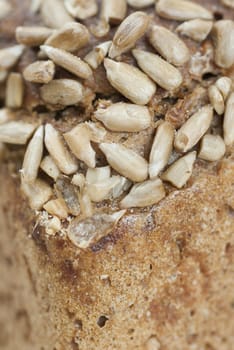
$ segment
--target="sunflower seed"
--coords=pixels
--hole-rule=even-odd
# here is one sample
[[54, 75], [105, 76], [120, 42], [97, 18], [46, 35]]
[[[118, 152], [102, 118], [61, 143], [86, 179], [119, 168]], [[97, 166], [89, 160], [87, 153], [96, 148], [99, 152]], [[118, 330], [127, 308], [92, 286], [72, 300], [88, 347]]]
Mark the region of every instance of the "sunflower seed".
[[182, 152], [186, 152], [198, 143], [198, 142], [206, 132], [210, 126], [213, 116], [213, 109], [210, 105], [206, 105], [188, 119], [178, 131], [176, 135], [174, 144], [175, 148]]
[[23, 72], [23, 76], [25, 80], [35, 83], [44, 83], [44, 84], [48, 83], [53, 79], [55, 72], [55, 66], [53, 62], [48, 60], [49, 61], [37, 61], [27, 66]]
[[111, 41], [107, 41], [97, 46], [84, 57], [84, 61], [88, 63], [93, 69], [97, 69], [99, 65], [103, 62], [105, 57], [106, 57], [110, 47], [111, 43]]
[[215, 83], [215, 85], [218, 89], [222, 95], [225, 102], [231, 90], [232, 84], [232, 80], [229, 78], [224, 76], [224, 77], [219, 78]]
[[128, 191], [132, 184], [128, 179], [122, 176], [118, 176], [118, 182], [114, 187], [112, 190], [111, 197], [111, 198], [116, 199], [114, 198], [119, 198], [124, 192]]
[[92, 183], [94, 184], [88, 184], [86, 188], [87, 188], [87, 193], [92, 201], [95, 202], [99, 202], [109, 198], [111, 192], [114, 188], [119, 182], [119, 177], [117, 176], [113, 176], [109, 178], [102, 182]]
[[151, 29], [149, 33], [149, 40], [152, 45], [166, 60], [174, 65], [180, 66], [186, 63], [190, 58], [190, 54], [188, 49], [184, 42], [175, 34], [166, 28], [158, 25], [154, 25]]
[[34, 131], [37, 125], [35, 124], [28, 123], [21, 121], [11, 121], [0, 125], [0, 142], [8, 143], [13, 144], [19, 144], [17, 145], [25, 144], [30, 137]]
[[25, 183], [23, 180], [21, 184], [21, 189], [25, 196], [28, 198], [30, 206], [33, 210], [40, 210], [47, 201], [51, 198], [52, 194], [53, 194], [52, 189], [48, 184], [40, 179], [36, 179], [32, 184]]
[[41, 98], [45, 101], [43, 102], [54, 105], [58, 105], [67, 106], [79, 103], [82, 100], [84, 92], [83, 91], [83, 86], [77, 81], [69, 79], [56, 79], [58, 80], [53, 80], [47, 84], [42, 86], [40, 89]]
[[98, 10], [97, 1], [95, 0], [64, 0], [64, 3], [65, 7], [70, 15], [81, 20], [84, 20], [93, 16], [97, 14]]
[[152, 205], [157, 203], [162, 199], [164, 198], [166, 194], [164, 188], [162, 181], [160, 179], [156, 178], [156, 179], [146, 181], [142, 183], [134, 185], [127, 196], [120, 202], [120, 207], [125, 209], [135, 207], [143, 207]]
[[59, 218], [62, 219], [66, 219], [68, 216], [68, 209], [63, 199], [62, 198], [58, 198], [58, 199], [51, 200], [44, 205], [43, 207], [50, 215], [54, 215]]
[[60, 0], [42, 0], [42, 3], [40, 7], [40, 12], [42, 19], [46, 26], [53, 28], [61, 28], [64, 24], [75, 21], [74, 20], [70, 15], [69, 15], [64, 6], [64, 2]]
[[224, 155], [226, 150], [225, 144], [223, 140], [219, 135], [215, 135], [207, 134], [202, 138], [200, 150], [199, 155], [198, 155], [201, 159], [209, 161], [217, 161], [221, 159]]
[[213, 31], [212, 31], [215, 48], [215, 55], [214, 59], [216, 64], [221, 67], [224, 68], [230, 68], [234, 63], [234, 21], [230, 20], [220, 20], [215, 23], [213, 27]]
[[96, 38], [100, 38], [104, 37], [108, 34], [110, 30], [110, 26], [108, 22], [106, 20], [102, 19], [101, 19], [96, 22], [97, 23], [91, 24], [89, 28], [91, 32]]
[[100, 142], [102, 142], [106, 135], [106, 130], [97, 123], [96, 123], [89, 121], [90, 122], [85, 122], [85, 124], [90, 134], [90, 137], [91, 141], [99, 143]]
[[225, 107], [224, 102], [223, 96], [219, 90], [216, 85], [211, 85], [208, 90], [208, 93], [210, 102], [214, 109], [217, 113], [217, 114], [222, 115], [224, 112]]
[[60, 174], [60, 172], [57, 166], [51, 156], [45, 156], [42, 161], [40, 165], [40, 168], [49, 176], [56, 181]]
[[106, 167], [92, 168], [88, 168], [86, 175], [86, 182], [89, 184], [101, 183], [104, 182], [110, 178], [111, 174], [111, 170], [109, 166], [104, 166]]
[[53, 31], [52, 29], [45, 27], [28, 27], [24, 26], [26, 27], [17, 27], [16, 30], [16, 39], [18, 43], [25, 45], [34, 47], [35, 46], [39, 46], [43, 44], [47, 39], [48, 37], [52, 35]]
[[118, 3], [116, 3], [116, 0], [102, 0], [101, 12], [100, 17], [108, 23], [115, 24], [119, 24], [125, 18], [127, 11], [127, 7], [126, 0], [118, 0]]
[[85, 184], [85, 178], [83, 174], [79, 173], [78, 173], [74, 175], [73, 175], [71, 183], [76, 186], [80, 188], [80, 189], [84, 189], [83, 188]]
[[200, 42], [206, 39], [210, 32], [214, 23], [211, 21], [201, 19], [195, 19], [188, 21], [184, 22], [177, 27], [176, 31], [183, 35], [184, 35], [198, 42]]
[[224, 140], [226, 145], [228, 146], [233, 144], [234, 142], [234, 92], [232, 92], [228, 98], [226, 105], [226, 109], [225, 111], [223, 129], [224, 127]]
[[112, 168], [116, 170], [118, 173], [135, 182], [139, 182], [143, 181], [147, 178], [148, 174], [148, 164], [146, 160], [138, 154], [131, 150], [120, 144], [114, 143], [101, 143], [99, 146], [102, 151], [105, 155], [109, 164], [110, 164]]
[[165, 121], [158, 126], [152, 146], [150, 154], [149, 169], [149, 174], [151, 179], [157, 177], [160, 171], [164, 169], [164, 168], [167, 164], [171, 154], [172, 153], [174, 136], [174, 129], [169, 122]]
[[222, 3], [226, 6], [234, 9], [234, 0], [221, 0]]
[[103, 237], [107, 235], [114, 229], [118, 222], [126, 212], [125, 210], [123, 210], [110, 214], [101, 213], [101, 214], [97, 213], [93, 215], [89, 218], [83, 219], [77, 218], [72, 220], [68, 229], [68, 236], [74, 245], [82, 249], [88, 248], [92, 244], [99, 240]]
[[163, 59], [157, 55], [146, 51], [136, 49], [132, 51], [133, 55], [136, 59], [139, 66], [148, 76], [162, 87], [167, 90], [173, 90], [178, 88], [182, 84], [183, 78], [179, 70]]
[[0, 50], [0, 69], [3, 70], [7, 70], [13, 67], [17, 62], [23, 53], [24, 49], [24, 46], [22, 45], [16, 45], [11, 47], [5, 48]]
[[75, 189], [75, 187], [71, 184], [70, 179], [64, 176], [60, 176], [57, 180], [56, 183], [55, 188], [59, 197], [62, 197], [68, 209], [69, 213], [75, 216], [79, 215], [80, 211], [80, 206], [78, 198], [78, 194]]
[[96, 154], [91, 144], [91, 134], [89, 129], [85, 123], [81, 123], [83, 124], [78, 124], [78, 125], [68, 132], [64, 134], [64, 137], [69, 147], [74, 155], [80, 160], [86, 163], [90, 168], [94, 168], [96, 163]]
[[0, 0], [0, 19], [4, 19], [9, 15], [13, 8], [12, 9], [12, 5], [8, 2], [10, 1], [4, 0]]
[[60, 219], [58, 217], [54, 216], [54, 217], [48, 220], [45, 227], [45, 231], [47, 235], [54, 235], [59, 232], [62, 228], [62, 225]]
[[164, 18], [180, 21], [182, 21], [199, 18], [208, 20], [213, 18], [213, 16], [211, 12], [204, 7], [191, 1], [179, 0], [159, 0], [156, 4], [156, 11], [158, 15]]
[[79, 194], [80, 209], [81, 209], [82, 218], [88, 218], [93, 216], [93, 208], [89, 195], [88, 195], [86, 190], [82, 190]]
[[162, 174], [161, 178], [166, 181], [170, 182], [173, 185], [178, 188], [182, 188], [187, 182], [191, 176], [192, 174], [193, 166], [196, 159], [196, 153], [197, 152], [193, 151], [180, 158], [176, 161]]
[[68, 51], [73, 52], [78, 50], [87, 45], [90, 39], [90, 35], [88, 29], [83, 25], [79, 23], [66, 23], [61, 29], [57, 30], [46, 40], [45, 45], [47, 45], [62, 49], [66, 51]]
[[137, 40], [141, 38], [145, 33], [148, 28], [150, 19], [147, 15], [143, 12], [138, 11], [131, 14], [121, 23], [114, 36], [112, 44], [110, 48], [109, 53], [110, 58], [114, 58], [134, 47]]
[[66, 147], [63, 139], [59, 132], [50, 124], [46, 124], [45, 129], [45, 145], [49, 153], [53, 159], [57, 166], [63, 173], [68, 175], [76, 172], [78, 168], [77, 163], [77, 162], [72, 156]]
[[43, 152], [44, 134], [44, 127], [40, 126], [36, 131], [33, 136], [27, 147], [24, 157], [21, 173], [24, 182], [28, 183], [32, 183], [36, 180], [38, 172], [39, 167], [41, 162]]
[[46, 53], [46, 54], [54, 63], [58, 65], [77, 76], [78, 77], [85, 79], [89, 78], [92, 74], [92, 71], [88, 64], [82, 60], [78, 57], [72, 54], [61, 49], [55, 48], [51, 46], [45, 45], [44, 45], [40, 47], [42, 51]]
[[[107, 73], [107, 77], [112, 86], [131, 101], [134, 103], [141, 105], [144, 105], [148, 103], [154, 94], [156, 90], [156, 85], [143, 73], [137, 68], [125, 63], [121, 62], [116, 62], [109, 59], [104, 59], [104, 65]], [[134, 84], [131, 83], [134, 81]]]
[[105, 126], [107, 128], [112, 131], [123, 132], [138, 132], [147, 128], [151, 126], [152, 118], [148, 108], [144, 106], [141, 106], [127, 103], [119, 102], [106, 107], [107, 106], [99, 104], [99, 108], [95, 111], [94, 116], [97, 120], [101, 121]]
[[147, 7], [152, 5], [155, 4], [155, 0], [127, 0], [128, 5], [134, 8], [138, 9]]
[[10, 73], [7, 80], [6, 89], [6, 106], [10, 108], [19, 108], [22, 106], [24, 93], [24, 86], [22, 76], [20, 73]]

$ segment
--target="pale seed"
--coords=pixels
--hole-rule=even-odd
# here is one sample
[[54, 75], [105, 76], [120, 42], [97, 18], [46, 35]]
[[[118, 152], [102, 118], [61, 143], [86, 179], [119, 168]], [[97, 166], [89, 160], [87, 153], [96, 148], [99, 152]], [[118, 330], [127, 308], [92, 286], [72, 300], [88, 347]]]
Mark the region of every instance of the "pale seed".
[[65, 25], [64, 24], [75, 21], [74, 20], [70, 15], [69, 15], [64, 6], [64, 2], [60, 0], [42, 0], [42, 3], [40, 7], [40, 11], [41, 17], [46, 26], [53, 28], [60, 28]]
[[41, 50], [46, 53], [47, 56], [57, 65], [72, 73], [78, 77], [85, 79], [89, 78], [92, 74], [92, 71], [88, 64], [82, 60], [78, 57], [72, 54], [61, 49], [55, 48], [51, 46], [46, 45], [42, 45], [44, 46], [41, 46]]
[[83, 219], [88, 218], [93, 216], [93, 208], [92, 203], [90, 199], [89, 195], [88, 195], [86, 190], [81, 190], [78, 196], [79, 196], [80, 208], [82, 216]]
[[24, 182], [29, 183], [33, 183], [36, 179], [38, 174], [38, 170], [40, 165], [43, 153], [44, 137], [44, 127], [40, 126], [36, 131], [33, 136], [28, 145], [25, 153], [21, 172], [22, 176]]
[[114, 24], [118, 24], [123, 21], [126, 15], [127, 11], [127, 7], [126, 0], [118, 0], [118, 2], [115, 1], [117, 0], [102, 0], [101, 4], [101, 10], [100, 17], [108, 23]]
[[134, 47], [137, 40], [141, 38], [145, 33], [148, 28], [150, 19], [147, 15], [143, 12], [138, 11], [131, 14], [121, 23], [114, 36], [112, 44], [110, 48], [109, 53], [110, 58], [114, 58]]
[[121, 62], [116, 62], [109, 59], [104, 59], [104, 65], [107, 73], [107, 77], [112, 86], [131, 101], [134, 103], [141, 105], [144, 105], [148, 103], [156, 91], [156, 86], [147, 76], [134, 66]]
[[122, 176], [118, 176], [119, 181], [118, 182], [114, 187], [112, 190], [111, 197], [112, 198], [119, 198], [124, 192], [128, 191], [132, 184], [131, 181], [126, 178]]
[[74, 175], [73, 175], [71, 183], [76, 186], [80, 188], [81, 190], [84, 187], [85, 183], [85, 178], [83, 174], [82, 173], [78, 173]]
[[86, 189], [87, 189], [87, 193], [92, 201], [95, 202], [100, 202], [106, 199], [108, 199], [111, 193], [111, 192], [114, 188], [119, 182], [119, 177], [117, 176], [112, 176], [104, 181], [91, 184], [87, 184]]
[[84, 61], [88, 63], [93, 69], [97, 69], [99, 65], [103, 62], [105, 57], [107, 56], [111, 43], [111, 41], [107, 41], [97, 46], [84, 57]]
[[133, 51], [133, 55], [136, 59], [138, 64], [143, 71], [153, 80], [162, 87], [167, 90], [173, 90], [178, 88], [182, 84], [183, 78], [179, 70], [163, 59], [159, 56], [155, 54], [146, 51], [135, 49]]
[[80, 213], [80, 206], [78, 198], [78, 194], [75, 188], [71, 183], [69, 178], [64, 176], [60, 176], [57, 180], [56, 183], [55, 188], [59, 197], [62, 197], [68, 209], [69, 213], [75, 216], [79, 215]]
[[101, 143], [99, 146], [102, 151], [105, 155], [109, 164], [110, 164], [112, 168], [116, 170], [118, 173], [135, 182], [139, 182], [143, 181], [147, 178], [148, 174], [148, 164], [146, 160], [138, 154], [131, 150], [120, 144], [114, 143]]
[[31, 0], [30, 11], [30, 13], [35, 14], [39, 11], [41, 6], [42, 0]]
[[149, 167], [149, 172], [150, 178], [154, 178], [157, 177], [161, 170], [165, 169], [164, 168], [167, 164], [171, 155], [173, 147], [174, 133], [174, 129], [169, 122], [165, 121], [158, 126], [152, 146], [150, 154]]
[[191, 176], [192, 174], [193, 166], [196, 159], [196, 152], [194, 151], [195, 152], [191, 152], [180, 158], [176, 161], [162, 174], [161, 178], [166, 181], [170, 182], [173, 185], [178, 188], [182, 188], [187, 182]]
[[175, 34], [167, 28], [161, 26], [155, 25], [151, 29], [149, 35], [149, 40], [153, 47], [169, 62], [176, 66], [180, 66], [186, 63], [190, 58], [190, 54], [188, 49], [184, 42]]
[[6, 89], [6, 106], [10, 108], [19, 108], [22, 106], [24, 93], [24, 86], [22, 76], [20, 73], [10, 73], [7, 80]]
[[0, 125], [0, 142], [8, 143], [13, 144], [19, 144], [17, 145], [25, 144], [32, 134], [35, 129], [37, 125], [21, 121], [11, 121]]
[[74, 17], [79, 19], [84, 20], [93, 16], [97, 14], [98, 10], [97, 1], [95, 0], [64, 0], [64, 3], [65, 7], [70, 15]]
[[62, 227], [62, 225], [60, 219], [58, 217], [54, 216], [54, 217], [48, 220], [45, 227], [45, 231], [47, 235], [54, 235], [60, 231]]
[[148, 108], [144, 106], [141, 106], [127, 103], [119, 102], [106, 107], [99, 105], [99, 108], [95, 111], [94, 116], [97, 120], [101, 121], [105, 126], [107, 128], [112, 131], [121, 132], [138, 132], [147, 128], [151, 125], [152, 118]]
[[64, 141], [62, 137], [58, 131], [50, 124], [46, 124], [45, 129], [45, 145], [49, 153], [55, 162], [57, 166], [63, 173], [68, 175], [76, 172], [78, 167], [77, 162], [72, 156], [65, 145]]
[[126, 211], [122, 210], [111, 214], [101, 213], [92, 214], [92, 216], [83, 220], [79, 217], [72, 220], [70, 225], [68, 229], [68, 236], [74, 245], [82, 249], [88, 248], [92, 244], [96, 242], [106, 235], [112, 231]]
[[58, 198], [58, 199], [51, 200], [44, 205], [43, 207], [50, 215], [54, 215], [61, 219], [66, 219], [68, 216], [68, 210], [66, 205], [63, 199], [62, 198]]
[[198, 142], [207, 131], [211, 124], [213, 116], [213, 108], [209, 105], [205, 105], [207, 106], [202, 107], [199, 111], [192, 115], [182, 126], [178, 131], [176, 135], [174, 144], [175, 148], [182, 152], [186, 152], [198, 143]]
[[89, 129], [85, 123], [81, 123], [83, 124], [78, 124], [78, 125], [68, 132], [64, 134], [64, 137], [69, 147], [74, 155], [80, 160], [86, 163], [89, 167], [94, 168], [96, 163], [96, 154], [91, 144], [91, 134]]
[[195, 19], [188, 21], [184, 22], [177, 27], [176, 31], [183, 35], [184, 35], [198, 42], [200, 42], [206, 39], [210, 32], [214, 23], [211, 21], [201, 19]]
[[101, 38], [106, 36], [109, 32], [110, 31], [110, 27], [109, 23], [105, 20], [104, 19], [100, 19], [95, 23], [91, 24], [89, 28], [91, 33], [97, 38]]
[[5, 48], [0, 50], [0, 69], [3, 70], [7, 70], [13, 67], [17, 62], [23, 53], [24, 49], [24, 46], [22, 45], [16, 45], [11, 47]]
[[146, 346], [145, 350], [160, 350], [161, 348], [161, 346], [158, 340], [155, 336], [153, 336], [149, 338], [146, 344]]
[[79, 23], [67, 23], [66, 25], [62, 26], [62, 28], [58, 30], [57, 30], [46, 40], [45, 45], [47, 45], [62, 49], [66, 51], [68, 51], [73, 52], [78, 50], [87, 45], [90, 39], [90, 35], [88, 29], [83, 25]]
[[217, 114], [222, 115], [224, 112], [225, 107], [224, 102], [223, 96], [219, 90], [216, 85], [211, 85], [208, 90], [208, 94], [210, 101], [210, 102], [214, 109], [217, 113]]
[[159, 0], [156, 4], [156, 10], [157, 14], [164, 18], [180, 21], [182, 21], [199, 18], [208, 20], [213, 18], [213, 16], [211, 12], [204, 7], [191, 1], [183, 0]]
[[2, 70], [0, 70], [0, 83], [2, 83], [6, 81], [8, 75], [8, 71]]
[[216, 86], [221, 93], [223, 97], [223, 98], [225, 102], [228, 96], [231, 91], [232, 84], [232, 80], [228, 77], [224, 77], [226, 76], [219, 78], [215, 83]]
[[139, 184], [134, 185], [127, 196], [120, 202], [120, 207], [125, 209], [135, 207], [143, 207], [152, 205], [157, 203], [164, 198], [166, 194], [164, 188], [162, 181], [157, 178], [153, 180], [149, 180]]
[[40, 168], [49, 176], [56, 181], [60, 174], [60, 172], [52, 157], [50, 156], [45, 156], [42, 161], [40, 165]]
[[86, 175], [86, 183], [91, 184], [100, 183], [104, 182], [110, 178], [111, 174], [111, 170], [109, 166], [105, 166], [105, 167], [92, 168], [88, 168]]
[[27, 66], [23, 72], [23, 76], [25, 80], [35, 83], [40, 83], [44, 84], [48, 83], [53, 79], [55, 72], [55, 66], [53, 62], [48, 60], [49, 61], [37, 61]]
[[224, 132], [224, 140], [226, 145], [228, 146], [233, 144], [234, 142], [234, 92], [232, 92], [228, 98], [227, 100], [223, 126]]
[[6, 108], [1, 108], [0, 111], [0, 125], [5, 123], [11, 120], [11, 118], [12, 120], [14, 115], [13, 113], [10, 109]]
[[59, 105], [66, 106], [73, 105], [78, 103], [82, 100], [83, 96], [83, 86], [77, 81], [69, 79], [56, 79], [58, 80], [53, 80], [47, 84], [42, 86], [40, 89], [41, 98], [45, 101], [43, 102], [54, 105]]
[[147, 7], [152, 5], [155, 4], [155, 0], [127, 0], [128, 5], [134, 8], [138, 9]]
[[199, 158], [209, 161], [217, 161], [221, 159], [224, 155], [225, 154], [226, 148], [225, 144], [223, 140], [220, 135], [215, 135], [207, 134], [202, 138], [200, 150], [199, 154]]
[[234, 21], [230, 20], [220, 20], [215, 23], [213, 27], [213, 31], [212, 31], [215, 48], [215, 55], [214, 59], [216, 64], [221, 67], [224, 68], [230, 68], [234, 63]]
[[43, 44], [47, 39], [48, 37], [52, 35], [53, 31], [52, 29], [45, 27], [28, 27], [24, 26], [26, 27], [17, 27], [16, 30], [16, 39], [18, 43], [29, 46], [39, 46]]
[[26, 182], [22, 181], [21, 188], [22, 191], [27, 198], [28, 198], [31, 209], [36, 210], [40, 210], [43, 206], [49, 200], [52, 195], [53, 194], [52, 189], [48, 184], [40, 179], [36, 179], [32, 184], [24, 183]]

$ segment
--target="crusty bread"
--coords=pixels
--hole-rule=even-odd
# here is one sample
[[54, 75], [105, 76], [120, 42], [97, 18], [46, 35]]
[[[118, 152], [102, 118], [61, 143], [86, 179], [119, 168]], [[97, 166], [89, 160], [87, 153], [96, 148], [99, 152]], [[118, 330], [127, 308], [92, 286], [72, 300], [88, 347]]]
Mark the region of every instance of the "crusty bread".
[[[42, 207], [44, 202], [36, 209], [34, 200], [36, 196], [24, 188], [25, 174], [20, 173], [25, 152], [25, 146], [4, 145], [1, 153], [0, 176], [0, 276], [0, 346], [5, 350], [97, 350], [101, 349], [178, 350], [232, 350], [234, 341], [234, 301], [233, 297], [234, 281], [234, 190], [233, 186], [234, 170], [234, 145], [227, 145], [225, 154], [217, 161], [208, 161], [197, 158], [189, 178], [181, 189], [164, 182], [166, 196], [153, 205], [137, 208], [128, 208], [118, 222], [105, 232], [94, 232], [90, 240], [84, 240], [71, 233], [71, 225], [76, 228], [77, 222], [74, 205], [68, 218], [54, 221], [62, 226], [51, 226], [51, 218]], [[194, 61], [192, 74], [187, 64], [180, 68], [184, 79], [179, 91], [168, 94], [160, 88], [148, 104], [157, 122], [139, 133], [107, 132], [106, 142], [122, 143], [127, 147], [148, 158], [155, 129], [159, 125], [157, 119], [165, 115], [167, 121], [177, 129], [193, 114], [210, 101], [216, 107], [206, 90], [221, 76], [234, 77], [233, 67], [223, 68], [213, 63], [212, 42], [210, 37], [201, 44], [183, 37], [191, 53], [206, 52], [202, 60]], [[83, 106], [63, 108], [41, 102], [38, 85], [25, 82], [25, 94], [22, 108], [13, 111], [10, 117], [17, 121], [51, 123], [59, 132], [68, 134], [73, 127], [89, 118], [98, 104], [104, 105], [113, 96], [113, 101], [122, 101], [108, 81], [103, 66], [94, 71], [94, 79], [86, 79], [84, 85], [89, 89], [83, 99]], [[16, 25], [42, 23], [39, 14], [29, 14], [29, 0], [20, 1], [21, 7], [10, 13], [0, 23], [4, 35], [12, 44]], [[194, 1], [192, 2], [202, 4], [218, 18], [233, 19], [233, 9], [218, 1]], [[116, 213], [122, 209], [117, 200], [107, 200], [94, 205], [97, 212]], [[36, 59], [36, 49], [27, 49], [15, 69], [20, 72]], [[144, 10], [151, 15], [158, 25], [176, 27], [178, 22], [165, 20], [155, 14], [153, 6]], [[222, 134], [222, 117], [216, 113], [210, 130], [215, 134]], [[93, 36], [90, 45], [78, 52], [83, 58], [99, 40]], [[94, 146], [100, 167], [107, 164], [97, 145], [98, 140]], [[52, 187], [53, 181], [40, 170], [39, 177]], [[150, 46], [145, 39], [139, 39], [138, 48], [146, 49]], [[135, 64], [131, 55], [127, 52], [122, 57], [125, 62]], [[71, 74], [57, 68], [58, 76], [71, 78]], [[170, 159], [170, 164], [183, 155], [177, 150]], [[93, 20], [88, 18], [84, 23], [92, 28]], [[93, 104], [93, 92], [101, 99]], [[112, 36], [116, 29], [112, 27], [106, 39]], [[63, 192], [56, 181], [56, 193]], [[5, 82], [2, 86], [2, 100], [5, 95]], [[79, 165], [84, 173], [87, 167]], [[7, 46], [2, 39], [1, 47]], [[196, 144], [193, 150], [200, 150]], [[18, 6], [17, 1], [10, 2]]]

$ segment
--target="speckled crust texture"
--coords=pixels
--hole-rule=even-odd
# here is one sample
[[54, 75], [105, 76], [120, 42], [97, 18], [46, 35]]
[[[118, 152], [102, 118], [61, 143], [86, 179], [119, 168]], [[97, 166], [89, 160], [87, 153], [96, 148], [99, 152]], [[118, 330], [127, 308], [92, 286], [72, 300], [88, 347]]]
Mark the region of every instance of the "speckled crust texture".
[[[96, 245], [81, 253], [67, 240], [57, 236], [48, 238], [41, 228], [35, 225], [35, 217], [20, 196], [18, 190], [18, 180], [9, 174], [13, 172], [7, 165], [1, 166], [1, 216], [4, 218], [1, 231], [1, 274], [0, 295], [2, 306], [0, 316], [0, 343], [5, 350], [20, 349], [70, 350], [103, 349], [147, 349], [147, 340], [154, 335], [161, 345], [160, 349], [167, 350], [216, 350], [231, 350], [233, 346], [234, 315], [233, 298], [234, 278], [234, 193], [233, 189], [234, 159], [231, 155], [219, 163], [209, 167], [202, 160], [196, 167], [195, 172], [187, 188], [172, 193], [157, 207], [150, 211], [128, 213], [115, 229], [106, 237]], [[107, 318], [104, 326], [100, 319], [101, 315]]]

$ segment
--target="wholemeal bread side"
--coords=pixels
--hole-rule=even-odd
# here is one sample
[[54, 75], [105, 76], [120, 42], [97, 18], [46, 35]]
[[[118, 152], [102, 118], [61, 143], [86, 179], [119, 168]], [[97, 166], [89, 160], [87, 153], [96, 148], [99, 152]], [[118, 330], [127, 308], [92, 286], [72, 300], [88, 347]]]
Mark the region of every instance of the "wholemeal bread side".
[[[48, 7], [38, 8], [40, 1], [25, 1], [10, 1], [12, 6], [0, 23], [2, 34], [0, 41], [1, 48], [16, 45], [15, 28], [17, 41], [22, 42], [30, 33], [25, 27], [39, 25], [51, 27], [44, 30], [43, 46], [27, 47], [13, 67], [6, 69], [17, 73], [12, 79], [20, 87], [23, 81], [24, 96], [22, 100], [8, 81], [1, 81], [1, 102], [8, 110], [1, 109], [0, 147], [0, 250], [0, 303], [0, 345], [6, 350], [30, 349], [41, 350], [133, 349], [146, 350], [232, 350], [234, 338], [233, 260], [234, 256], [234, 191], [233, 186], [234, 166], [233, 129], [231, 93], [234, 75], [231, 45], [220, 39], [214, 48], [218, 19], [230, 20], [226, 24], [233, 29], [233, 5], [227, 1], [192, 1], [205, 7], [200, 14], [207, 20], [201, 32], [206, 38], [186, 36], [188, 28], [179, 27], [182, 8], [175, 19], [163, 4], [179, 5], [174, 1], [159, 0], [155, 11], [153, 1], [138, 17], [144, 31], [150, 18], [157, 35], [165, 35], [169, 41], [161, 41], [160, 46], [153, 34], [138, 32], [137, 49], [132, 51], [127, 47], [108, 46], [109, 58], [99, 65], [100, 56], [85, 57], [95, 46], [112, 38], [124, 16], [136, 10], [134, 1], [130, 1], [125, 15], [120, 12], [123, 1], [108, 25], [99, 21], [100, 14], [95, 7], [95, 1], [90, 1], [88, 8], [95, 17], [77, 19], [90, 30], [90, 43], [87, 42], [87, 29], [80, 27], [85, 46], [81, 48], [71, 37], [56, 42], [55, 27], [59, 30], [62, 25], [57, 16], [48, 15]], [[133, 109], [139, 111], [137, 103], [146, 105], [132, 122], [116, 122], [115, 118], [103, 119], [103, 112], [118, 103], [134, 102]], [[121, 176], [125, 184], [114, 189], [120, 195], [116, 197], [112, 191], [105, 197], [95, 182], [90, 185], [89, 181], [99, 175], [89, 170], [96, 165], [104, 172], [111, 170], [112, 177], [101, 183], [102, 187]], [[169, 130], [168, 140], [173, 143], [173, 150], [161, 141], [160, 146], [167, 147], [158, 171], [153, 165], [158, 153], [151, 151], [155, 132], [163, 125]], [[123, 63], [139, 68], [147, 74], [142, 81], [152, 94], [155, 88], [151, 78], [157, 80], [157, 90], [146, 102], [144, 92], [138, 93], [139, 74], [131, 81], [132, 67], [119, 81], [116, 67], [124, 68]], [[165, 76], [143, 61], [141, 49], [162, 55], [156, 61], [165, 69], [162, 57], [173, 65], [166, 65]], [[171, 34], [158, 26], [169, 28], [181, 38], [179, 63], [167, 47], [173, 47]], [[74, 56], [51, 50], [52, 43], [71, 52], [78, 45], [74, 54], [86, 59], [90, 66], [79, 64]], [[108, 147], [113, 143], [126, 147], [118, 161], [110, 157]], [[185, 155], [192, 157], [174, 172], [167, 171]], [[47, 55], [51, 55], [43, 70], [39, 64], [39, 76], [30, 64], [48, 59]], [[13, 140], [11, 132], [5, 136], [3, 130], [12, 118], [15, 122]], [[71, 80], [55, 87], [46, 81], [54, 78]], [[129, 150], [134, 150], [135, 169], [130, 160], [127, 168], [123, 160], [133, 154]], [[50, 199], [60, 201], [60, 211], [51, 208]], [[197, 111], [203, 120], [202, 125], [192, 122]], [[62, 10], [64, 22], [72, 20], [69, 13]], [[227, 96], [220, 80], [223, 76], [226, 80]], [[231, 34], [223, 26], [221, 32], [232, 38]], [[36, 126], [39, 139], [31, 138]], [[149, 162], [152, 166], [149, 171], [152, 182], [147, 181]], [[211, 32], [210, 15], [216, 23]], [[9, 64], [3, 62], [0, 49], [0, 66]], [[63, 154], [65, 141], [70, 148]], [[144, 191], [136, 196], [130, 187], [138, 191]], [[51, 0], [52, 8], [60, 2]], [[48, 168], [48, 154], [53, 169]], [[147, 56], [149, 61], [155, 62], [155, 57]], [[201, 113], [200, 106], [205, 108], [204, 118]], [[40, 188], [38, 179], [47, 186]], [[91, 142], [84, 137], [92, 134]], [[184, 141], [183, 132], [188, 138], [188, 143]], [[37, 168], [43, 154], [43, 163]], [[175, 76], [176, 80], [170, 80], [171, 74]]]

